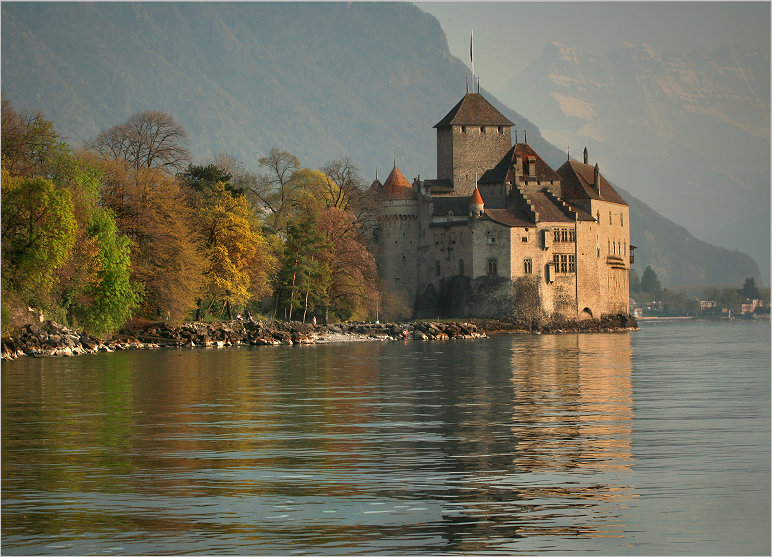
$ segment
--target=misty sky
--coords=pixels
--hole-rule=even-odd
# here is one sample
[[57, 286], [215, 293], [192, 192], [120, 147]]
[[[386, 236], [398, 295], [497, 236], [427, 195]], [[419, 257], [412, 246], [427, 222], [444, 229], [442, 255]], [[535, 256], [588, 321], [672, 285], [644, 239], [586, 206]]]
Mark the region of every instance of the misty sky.
[[417, 2], [417, 7], [437, 17], [445, 31], [452, 54], [469, 64], [469, 41], [471, 29], [475, 31], [475, 68], [482, 86], [498, 96], [511, 78], [528, 65], [541, 51], [544, 44], [553, 40], [575, 47], [594, 55], [610, 51], [625, 41], [636, 43], [646, 42], [658, 52], [681, 51], [694, 47], [714, 48], [740, 41], [770, 54], [770, 4], [765, 2], [540, 2]]

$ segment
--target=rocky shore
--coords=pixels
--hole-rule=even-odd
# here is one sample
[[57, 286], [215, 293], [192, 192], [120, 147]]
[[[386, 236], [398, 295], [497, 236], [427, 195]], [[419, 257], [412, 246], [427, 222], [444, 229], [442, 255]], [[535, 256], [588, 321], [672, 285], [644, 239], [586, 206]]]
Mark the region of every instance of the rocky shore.
[[35, 322], [23, 326], [15, 335], [2, 339], [2, 359], [9, 360], [24, 356], [40, 357], [53, 356], [68, 356], [120, 350], [155, 349], [166, 347], [222, 347], [244, 345], [284, 345], [363, 341], [382, 341], [475, 339], [498, 333], [528, 333], [612, 332], [637, 329], [638, 325], [634, 318], [624, 313], [593, 320], [552, 322], [548, 324], [534, 325], [502, 321], [476, 319], [463, 322], [353, 323], [326, 325], [315, 325], [299, 322], [266, 321], [194, 322], [175, 327], [155, 322], [132, 325], [114, 334], [99, 338], [69, 328], [52, 321]]

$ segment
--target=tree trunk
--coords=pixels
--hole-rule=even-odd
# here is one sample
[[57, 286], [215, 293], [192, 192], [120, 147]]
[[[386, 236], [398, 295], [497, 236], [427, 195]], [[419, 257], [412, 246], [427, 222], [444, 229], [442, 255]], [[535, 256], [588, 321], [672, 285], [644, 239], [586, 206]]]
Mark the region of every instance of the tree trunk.
[[304, 323], [306, 322], [306, 318], [308, 306], [308, 302], [309, 292], [308, 290], [305, 295], [304, 306], [303, 317], [302, 322]]

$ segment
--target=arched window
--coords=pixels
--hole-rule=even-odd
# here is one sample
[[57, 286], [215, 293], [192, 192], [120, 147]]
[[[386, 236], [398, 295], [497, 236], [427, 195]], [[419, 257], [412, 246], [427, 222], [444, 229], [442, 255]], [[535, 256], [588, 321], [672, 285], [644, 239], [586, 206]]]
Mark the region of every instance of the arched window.
[[524, 260], [524, 273], [527, 274], [532, 274], [532, 260], [531, 258], [527, 258], [525, 259]]
[[487, 264], [488, 262], [487, 269], [487, 274], [492, 275], [497, 275], [497, 259], [495, 258], [489, 258]]

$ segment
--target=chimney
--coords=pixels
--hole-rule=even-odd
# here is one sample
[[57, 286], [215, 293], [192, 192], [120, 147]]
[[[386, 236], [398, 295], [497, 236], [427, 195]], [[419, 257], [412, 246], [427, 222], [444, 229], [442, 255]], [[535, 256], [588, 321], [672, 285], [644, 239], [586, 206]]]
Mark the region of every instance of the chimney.
[[588, 152], [586, 146], [585, 147], [583, 153], [583, 160], [584, 164], [588, 164]]
[[533, 156], [529, 156], [528, 159], [528, 175], [531, 177], [535, 177], [536, 173], [536, 158]]
[[593, 187], [598, 193], [599, 191], [599, 167], [597, 163], [596, 164], [594, 168], [594, 172]]

